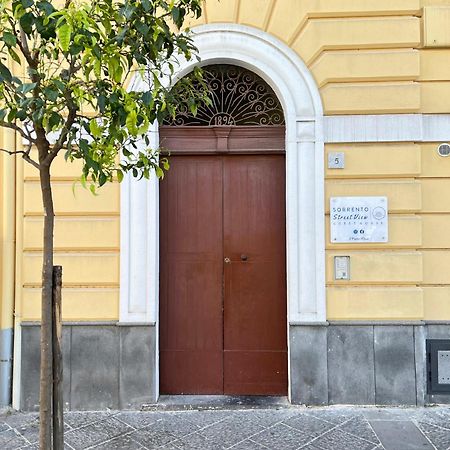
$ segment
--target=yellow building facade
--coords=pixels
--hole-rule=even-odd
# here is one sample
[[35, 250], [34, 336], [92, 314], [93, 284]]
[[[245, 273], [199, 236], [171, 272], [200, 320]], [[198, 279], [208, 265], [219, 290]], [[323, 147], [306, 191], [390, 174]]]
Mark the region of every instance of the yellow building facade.
[[[450, 159], [438, 153], [439, 144], [450, 142], [450, 0], [206, 0], [201, 20], [190, 23], [203, 64], [234, 64], [255, 72], [271, 86], [284, 108], [286, 122], [287, 278], [289, 381], [288, 396], [293, 403], [320, 404], [417, 404], [447, 402], [449, 397], [429, 388], [426, 358], [426, 340], [450, 339], [450, 210]], [[158, 313], [158, 187], [155, 179], [146, 184], [127, 180], [106, 186], [95, 197], [74, 182], [81, 172], [77, 164], [67, 164], [61, 156], [52, 169], [56, 213], [55, 263], [63, 266], [63, 307], [66, 383], [67, 407], [73, 409], [134, 407], [159, 399]], [[0, 257], [3, 402], [25, 410], [37, 408], [37, 355], [40, 313], [40, 280], [43, 218], [38, 172], [23, 161], [0, 153], [0, 223], [2, 239]], [[389, 235], [386, 243], [332, 243], [330, 231], [330, 197], [387, 197], [389, 208]], [[336, 280], [335, 256], [349, 256], [350, 279]], [[1, 147], [20, 149], [21, 139], [12, 132], [0, 131]], [[344, 158], [343, 168], [332, 168], [328, 163], [331, 152]], [[181, 64], [180, 77], [188, 73], [192, 66]], [[156, 125], [152, 137], [158, 142]]]

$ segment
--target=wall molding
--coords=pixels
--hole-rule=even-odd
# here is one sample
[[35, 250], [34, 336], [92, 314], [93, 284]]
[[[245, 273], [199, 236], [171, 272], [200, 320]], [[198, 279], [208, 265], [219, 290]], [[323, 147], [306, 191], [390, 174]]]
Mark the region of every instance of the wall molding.
[[441, 142], [450, 141], [450, 114], [389, 114], [385, 115], [346, 115], [324, 116], [324, 137], [325, 143], [359, 143], [382, 142]]

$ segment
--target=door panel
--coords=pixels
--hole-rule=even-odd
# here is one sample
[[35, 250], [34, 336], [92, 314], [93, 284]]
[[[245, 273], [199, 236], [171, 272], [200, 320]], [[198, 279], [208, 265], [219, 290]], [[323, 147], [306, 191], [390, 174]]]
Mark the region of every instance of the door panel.
[[[184, 156], [171, 156], [171, 168], [160, 187], [160, 284], [160, 389], [163, 394], [214, 394], [287, 395], [287, 338], [285, 240], [285, 160], [283, 155], [214, 155]], [[230, 263], [224, 263], [224, 257], [230, 258]]]
[[222, 283], [223, 276], [222, 231], [222, 161], [214, 157], [172, 157], [169, 175], [160, 184], [160, 239], [161, 245], [160, 274], [160, 355], [161, 389], [162, 393], [219, 394], [223, 392], [223, 344]]
[[224, 393], [229, 394], [262, 394], [283, 395], [287, 394], [287, 334], [285, 244], [285, 223], [284, 156], [250, 156], [228, 157], [224, 159], [224, 255], [232, 261], [224, 266]]

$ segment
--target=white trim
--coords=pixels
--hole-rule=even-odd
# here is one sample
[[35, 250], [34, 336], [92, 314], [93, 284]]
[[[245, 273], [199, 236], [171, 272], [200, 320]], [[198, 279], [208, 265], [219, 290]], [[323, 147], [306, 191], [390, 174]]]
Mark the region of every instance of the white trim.
[[405, 142], [439, 142], [450, 141], [450, 114], [390, 114], [386, 115], [362, 115], [324, 116], [325, 132], [325, 142], [328, 143]]
[[[155, 323], [157, 319], [157, 307], [159, 295], [159, 202], [158, 181], [156, 176], [147, 181], [138, 181], [128, 174], [121, 184], [121, 209], [120, 218], [121, 224], [120, 271], [121, 275], [120, 286], [120, 312], [119, 319], [121, 323]], [[156, 148], [159, 142], [157, 127], [156, 124], [150, 134], [151, 145]]]

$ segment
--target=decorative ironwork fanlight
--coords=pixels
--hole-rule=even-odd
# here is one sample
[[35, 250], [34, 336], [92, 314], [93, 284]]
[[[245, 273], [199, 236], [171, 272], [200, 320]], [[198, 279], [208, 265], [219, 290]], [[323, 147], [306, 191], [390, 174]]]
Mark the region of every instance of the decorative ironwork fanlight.
[[204, 104], [199, 107], [196, 115], [192, 114], [187, 103], [181, 102], [178, 107], [175, 117], [167, 117], [164, 121], [164, 125], [181, 126], [224, 126], [243, 125], [247, 126], [274, 125], [284, 125], [284, 114], [280, 103], [273, 90], [262, 78], [250, 71], [234, 65], [213, 65], [203, 68], [203, 78], [210, 93], [211, 105]]

